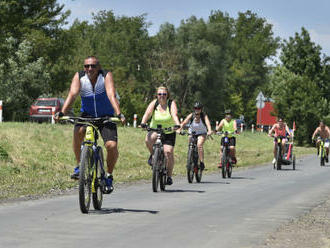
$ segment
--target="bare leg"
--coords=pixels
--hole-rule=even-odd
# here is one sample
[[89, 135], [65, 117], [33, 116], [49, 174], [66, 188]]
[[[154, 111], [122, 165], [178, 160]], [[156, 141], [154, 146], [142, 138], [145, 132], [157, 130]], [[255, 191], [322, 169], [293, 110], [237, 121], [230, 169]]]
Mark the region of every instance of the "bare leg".
[[85, 134], [86, 130], [86, 128], [82, 126], [80, 127], [76, 127], [74, 128], [73, 143], [73, 149], [75, 156], [77, 164], [81, 163], [80, 162], [81, 146], [81, 145], [84, 139]]
[[171, 177], [172, 177], [172, 174], [174, 166], [174, 147], [169, 145], [164, 145], [164, 150], [165, 156], [167, 160], [167, 166], [168, 176]]
[[119, 155], [118, 151], [117, 142], [115, 141], [107, 141], [105, 145], [105, 147], [107, 151], [107, 159], [106, 157], [107, 165], [107, 170], [109, 174], [112, 174], [114, 168], [117, 161]]

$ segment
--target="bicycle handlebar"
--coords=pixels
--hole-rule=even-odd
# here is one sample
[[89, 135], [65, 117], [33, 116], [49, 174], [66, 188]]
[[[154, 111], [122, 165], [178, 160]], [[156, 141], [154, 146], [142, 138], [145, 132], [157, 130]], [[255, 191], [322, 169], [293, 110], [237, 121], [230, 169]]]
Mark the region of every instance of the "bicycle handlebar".
[[108, 122], [115, 123], [115, 124], [122, 121], [117, 117], [79, 117], [63, 116], [58, 119], [61, 121], [67, 121], [73, 124], [87, 124], [99, 122], [106, 123]]

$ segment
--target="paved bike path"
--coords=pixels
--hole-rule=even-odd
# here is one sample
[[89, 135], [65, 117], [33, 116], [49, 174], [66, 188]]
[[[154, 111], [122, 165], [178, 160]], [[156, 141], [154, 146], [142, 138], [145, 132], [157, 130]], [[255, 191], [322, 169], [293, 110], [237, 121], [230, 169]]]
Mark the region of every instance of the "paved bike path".
[[321, 168], [315, 156], [309, 156], [302, 160], [298, 160], [297, 171], [291, 171], [292, 166], [285, 166], [283, 171], [272, 170], [270, 165], [239, 171], [234, 170], [232, 179], [222, 179], [219, 174], [203, 176], [202, 183], [189, 184], [185, 178], [174, 178], [174, 185], [167, 187], [167, 192], [157, 193], [152, 192], [150, 183], [142, 183], [134, 185], [117, 187], [110, 197], [105, 196], [102, 211], [92, 211], [88, 215], [80, 213], [77, 194], [53, 198], [6, 204], [0, 205], [0, 247], [41, 247], [77, 247], [81, 248], [94, 246], [109, 247], [245, 247], [254, 247], [263, 242], [269, 232], [273, 231], [282, 224], [308, 211], [314, 206], [327, 199], [330, 192], [330, 167]]

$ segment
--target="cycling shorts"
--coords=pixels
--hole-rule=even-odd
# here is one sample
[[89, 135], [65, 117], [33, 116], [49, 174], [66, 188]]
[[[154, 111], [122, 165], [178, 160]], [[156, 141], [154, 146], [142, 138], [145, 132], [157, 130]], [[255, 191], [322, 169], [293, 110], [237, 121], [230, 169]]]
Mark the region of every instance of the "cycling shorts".
[[[230, 137], [229, 140], [229, 145], [232, 146], [236, 146], [236, 138], [234, 137]], [[225, 145], [224, 144], [224, 138], [226, 137], [222, 137], [221, 140], [221, 146]]]
[[[117, 130], [117, 126], [115, 123], [107, 122], [109, 123], [102, 124], [98, 124], [96, 125], [101, 135], [104, 142], [104, 144], [108, 141], [113, 141], [117, 142], [118, 140]], [[93, 117], [85, 113], [82, 113], [80, 117], [91, 118]], [[75, 124], [75, 130], [83, 126], [86, 126], [83, 124]]]

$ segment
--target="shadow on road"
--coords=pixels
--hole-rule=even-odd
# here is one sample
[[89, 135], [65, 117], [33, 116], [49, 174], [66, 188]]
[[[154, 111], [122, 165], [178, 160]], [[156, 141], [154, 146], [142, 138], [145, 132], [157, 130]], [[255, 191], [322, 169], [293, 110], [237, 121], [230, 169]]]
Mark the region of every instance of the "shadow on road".
[[100, 210], [90, 210], [89, 213], [92, 214], [100, 215], [105, 214], [122, 213], [130, 212], [137, 213], [144, 213], [157, 214], [160, 212], [158, 211], [152, 210], [148, 210], [132, 209], [114, 208], [103, 208]]
[[216, 181], [202, 181], [204, 182], [200, 182], [200, 184], [230, 184], [230, 182]]
[[167, 190], [167, 189], [163, 192], [166, 193], [205, 193], [205, 191], [197, 190], [178, 190], [180, 189], [174, 190], [176, 189], [172, 190]]
[[245, 177], [233, 176], [235, 177], [231, 177], [231, 179], [242, 179], [251, 180], [255, 180], [255, 178], [251, 177]]

